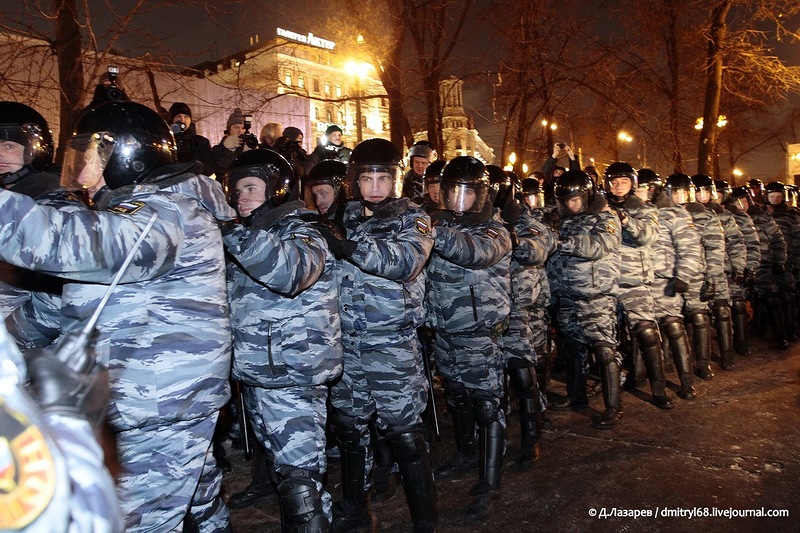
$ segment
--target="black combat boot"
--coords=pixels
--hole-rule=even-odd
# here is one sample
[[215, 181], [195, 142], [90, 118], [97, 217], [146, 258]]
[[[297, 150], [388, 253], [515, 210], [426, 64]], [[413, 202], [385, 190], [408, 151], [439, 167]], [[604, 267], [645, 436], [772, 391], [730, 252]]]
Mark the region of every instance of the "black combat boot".
[[751, 355], [751, 351], [749, 347], [749, 342], [747, 329], [748, 327], [748, 320], [747, 303], [743, 300], [734, 300], [731, 308], [733, 331], [733, 346], [736, 352], [742, 356], [747, 356]]
[[681, 389], [678, 393], [679, 397], [685, 400], [694, 400], [696, 397], [696, 392], [693, 386], [693, 376], [691, 355], [688, 337], [683, 321], [680, 317], [667, 317], [662, 323], [662, 330], [669, 343], [677, 373], [681, 384]]
[[733, 328], [731, 314], [731, 309], [725, 300], [718, 300], [714, 302], [713, 309], [715, 323], [715, 327], [720, 354], [721, 362], [721, 367], [726, 370], [732, 370], [735, 362], [735, 354], [733, 348]]
[[404, 491], [412, 520], [414, 533], [427, 533], [435, 531], [438, 518], [436, 506], [437, 499], [428, 449], [421, 428], [400, 433], [390, 432], [387, 437], [399, 465]]
[[332, 529], [334, 533], [364, 532], [370, 532], [374, 531], [376, 524], [370, 508], [370, 502], [365, 489], [366, 455], [367, 449], [361, 445], [362, 437], [367, 433], [365, 428], [362, 433], [361, 427], [366, 428], [368, 421], [348, 416], [337, 410], [334, 412], [336, 433], [341, 453], [341, 467], [342, 499], [333, 505], [333, 525]]
[[636, 338], [641, 349], [643, 359], [646, 369], [652, 393], [651, 403], [662, 409], [671, 409], [675, 406], [672, 401], [666, 393], [666, 381], [663, 363], [663, 355], [661, 341], [655, 324], [651, 322], [643, 322], [636, 326], [635, 332]]
[[317, 488], [317, 483], [321, 481], [321, 475], [307, 470], [288, 467], [290, 468], [282, 468], [281, 480], [277, 487], [281, 500], [281, 511], [282, 533], [327, 533], [330, 529], [330, 525], [323, 512], [321, 492]]
[[455, 432], [456, 451], [449, 461], [438, 467], [435, 471], [436, 480], [452, 478], [461, 475], [470, 470], [478, 467], [477, 446], [475, 440], [475, 420], [472, 407], [466, 389], [462, 386], [447, 382], [445, 382], [445, 393]]
[[[547, 410], [549, 399], [547, 393], [550, 381], [552, 362], [552, 355], [547, 349], [546, 344], [536, 348], [536, 353], [538, 357], [538, 362], [535, 368], [536, 379], [540, 395], [542, 402], [540, 412], [540, 424], [542, 428], [546, 428], [550, 427], [551, 422], [547, 414]], [[541, 411], [543, 409], [546, 411]]]
[[511, 358], [508, 364], [508, 371], [512, 385], [516, 391], [519, 404], [519, 412], [521, 443], [521, 449], [520, 456], [517, 462], [517, 469], [524, 470], [530, 468], [531, 464], [539, 460], [540, 456], [541, 414], [539, 407], [539, 391], [534, 368], [529, 366], [527, 362], [518, 358]]
[[585, 360], [584, 356], [586, 349], [585, 345], [573, 340], [564, 338], [561, 345], [567, 365], [567, 398], [563, 401], [553, 403], [552, 408], [558, 410], [565, 409], [580, 410], [588, 407], [589, 403], [586, 391], [586, 386], [587, 376], [585, 372]]
[[499, 493], [505, 442], [504, 429], [499, 418], [499, 402], [491, 398], [477, 397], [474, 404], [475, 410], [475, 416], [479, 426], [479, 467], [480, 477], [479, 481], [469, 492], [476, 497], [468, 507], [466, 513], [466, 518], [469, 523], [473, 523], [485, 521], [491, 516], [493, 509], [493, 504]]
[[374, 462], [374, 466], [372, 474], [373, 488], [370, 496], [372, 503], [382, 503], [390, 500], [395, 496], [398, 486], [398, 476], [392, 472], [395, 461], [394, 455], [386, 437], [374, 428], [373, 423], [371, 431], [372, 436], [371, 440]]
[[597, 429], [611, 429], [620, 423], [623, 416], [620, 394], [621, 393], [620, 372], [620, 366], [617, 359], [616, 351], [612, 347], [605, 345], [597, 345], [593, 347], [594, 352], [600, 363], [600, 371], [601, 381], [603, 385], [603, 392], [605, 407], [604, 413], [600, 416], [593, 419], [592, 425]]
[[783, 289], [781, 292], [781, 297], [784, 319], [784, 329], [787, 341], [793, 342], [797, 340], [797, 311], [794, 291], [792, 290]]
[[714, 375], [710, 368], [710, 353], [711, 349], [710, 336], [710, 322], [708, 314], [704, 311], [693, 311], [689, 313], [689, 317], [692, 327], [692, 341], [697, 375], [705, 381], [712, 380]]
[[782, 349], [788, 348], [789, 343], [786, 336], [784, 315], [780, 297], [776, 294], [770, 294], [767, 299], [767, 311], [774, 340], [778, 347]]
[[267, 458], [263, 448], [260, 443], [255, 443], [254, 452], [252, 462], [252, 482], [242, 491], [232, 495], [227, 502], [228, 507], [235, 509], [240, 509], [277, 500], [279, 496], [274, 484], [271, 479], [270, 473], [273, 468], [270, 460]]

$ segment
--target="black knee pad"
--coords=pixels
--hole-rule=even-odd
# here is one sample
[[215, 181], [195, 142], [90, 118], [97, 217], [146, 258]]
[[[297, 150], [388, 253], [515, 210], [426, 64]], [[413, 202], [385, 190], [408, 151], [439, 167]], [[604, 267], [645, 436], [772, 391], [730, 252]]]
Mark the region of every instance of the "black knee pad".
[[747, 314], [747, 302], [744, 300], [733, 300], [731, 308], [733, 314], [742, 315]]
[[475, 420], [478, 426], [482, 428], [488, 427], [494, 422], [499, 421], [499, 411], [500, 409], [499, 400], [487, 396], [481, 395], [479, 396], [473, 396], [472, 403]]
[[310, 471], [296, 468], [289, 468], [287, 472], [282, 472], [282, 478], [277, 488], [280, 497], [285, 519], [293, 525], [300, 525], [305, 524], [314, 517], [322, 514], [322, 504], [320, 492], [317, 490], [316, 483], [319, 479], [319, 475]]
[[427, 450], [427, 445], [421, 428], [399, 432], [392, 431], [390, 427], [390, 431], [387, 435], [387, 439], [391, 446], [398, 463], [410, 463], [419, 459]]
[[709, 316], [706, 311], [692, 311], [688, 316], [690, 322], [694, 328], [701, 329], [708, 328], [710, 324]]
[[715, 302], [714, 307], [714, 313], [716, 320], [727, 321], [731, 320], [731, 309], [725, 301], [718, 301], [719, 303]]
[[592, 346], [592, 350], [600, 364], [607, 364], [616, 361], [616, 348], [604, 343], [599, 343]]
[[507, 370], [511, 382], [517, 393], [518, 398], [522, 399], [534, 397], [537, 386], [535, 369], [530, 366], [512, 368], [510, 364]]
[[643, 321], [636, 324], [634, 328], [634, 334], [642, 349], [659, 345], [661, 341], [656, 324], [650, 321]]

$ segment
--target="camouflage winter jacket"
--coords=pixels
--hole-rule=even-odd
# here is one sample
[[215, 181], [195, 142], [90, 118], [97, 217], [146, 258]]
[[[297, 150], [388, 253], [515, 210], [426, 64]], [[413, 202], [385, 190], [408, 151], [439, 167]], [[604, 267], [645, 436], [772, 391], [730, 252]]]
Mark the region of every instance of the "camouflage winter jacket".
[[364, 332], [388, 334], [422, 325], [424, 318], [423, 302], [425, 286], [424, 268], [433, 247], [433, 232], [429, 216], [419, 209], [411, 206], [409, 198], [399, 198], [375, 209], [373, 216], [365, 217], [363, 207], [358, 200], [347, 203], [343, 220], [347, 239], [355, 242], [357, 246], [349, 258], [337, 261], [339, 288], [339, 307], [343, 332], [352, 333]]
[[787, 259], [787, 246], [783, 234], [774, 219], [759, 206], [751, 206], [746, 213], [751, 217], [759, 237], [761, 248], [761, 261], [760, 268], [772, 270], [776, 266], [785, 267]]
[[652, 249], [655, 274], [657, 278], [670, 279], [674, 278], [698, 287], [702, 284], [706, 267], [704, 250], [702, 246], [699, 233], [690, 214], [683, 206], [676, 205], [667, 195], [663, 194], [656, 200], [655, 205], [659, 211], [659, 237]]
[[318, 230], [303, 218], [316, 218], [316, 213], [303, 209], [303, 202], [291, 202], [255, 216], [251, 227], [239, 226], [224, 238], [228, 255], [228, 288], [234, 343], [234, 355], [232, 377], [250, 385], [268, 388], [276, 388], [291, 385], [317, 385], [333, 380], [341, 374], [342, 366], [341, 330], [338, 309], [338, 291], [335, 275], [334, 259]]
[[535, 218], [531, 211], [526, 208], [514, 227], [519, 244], [512, 252], [510, 268], [511, 274], [511, 290], [512, 306], [519, 307], [530, 307], [534, 305], [539, 295], [542, 285], [542, 278], [546, 278], [544, 266], [548, 258], [555, 250], [557, 243], [556, 235], [547, 227]]
[[222, 240], [216, 221], [235, 217], [218, 182], [186, 171], [189, 165], [164, 166], [151, 183], [102, 192], [96, 208], [67, 213], [37, 204], [26, 196], [0, 190], [0, 260], [77, 281], [64, 285], [62, 299], [62, 331], [75, 331], [83, 326], [98, 306], [108, 284], [121, 267], [152, 215], [158, 216], [100, 316], [96, 348], [99, 362], [109, 366], [110, 393], [109, 421], [116, 430], [208, 416], [225, 404], [229, 397], [231, 338], [225, 280], [225, 263]]
[[761, 259], [760, 240], [752, 218], [748, 214], [732, 204], [724, 206], [732, 215], [743, 235], [747, 254], [746, 257], [745, 268], [754, 273], [757, 269], [760, 263]]
[[432, 328], [452, 334], [494, 334], [499, 336], [504, 329], [510, 310], [510, 273], [511, 243], [510, 237], [498, 215], [493, 214], [492, 206], [488, 204], [482, 213], [468, 213], [458, 217], [448, 215], [436, 228], [436, 245], [427, 269], [428, 279], [428, 290], [426, 296], [426, 307], [428, 311], [428, 323]]
[[709, 202], [706, 206], [716, 213], [723, 229], [724, 234], [726, 254], [725, 259], [725, 273], [733, 277], [743, 273], [747, 263], [747, 248], [743, 234], [732, 214], [717, 203], [715, 202]]
[[552, 297], [579, 300], [602, 295], [617, 295], [619, 282], [621, 235], [619, 218], [608, 208], [605, 198], [597, 194], [587, 211], [574, 215], [562, 216], [559, 222], [559, 242], [557, 250], [548, 263], [548, 274]]
[[619, 286], [628, 288], [651, 284], [654, 278], [651, 246], [658, 238], [658, 210], [653, 206], [644, 202], [635, 195], [629, 195], [617, 209], [621, 212], [624, 223], [620, 222], [622, 233], [622, 239], [620, 251], [620, 271]]
[[786, 243], [787, 255], [787, 259], [785, 267], [787, 271], [800, 268], [800, 222], [796, 214], [783, 203], [774, 207], [769, 213], [773, 218], [780, 229]]

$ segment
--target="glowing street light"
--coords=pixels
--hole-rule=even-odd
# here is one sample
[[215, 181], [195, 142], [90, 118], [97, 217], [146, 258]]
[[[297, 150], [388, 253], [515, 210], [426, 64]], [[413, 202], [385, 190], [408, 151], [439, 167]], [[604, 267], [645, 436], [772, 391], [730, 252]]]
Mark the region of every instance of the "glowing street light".
[[633, 141], [633, 137], [628, 133], [624, 131], [620, 131], [617, 136], [618, 140], [624, 142], [629, 143]]
[[351, 60], [345, 64], [345, 71], [351, 76], [355, 78], [356, 86], [356, 112], [357, 134], [357, 142], [361, 142], [363, 137], [362, 126], [362, 114], [361, 101], [362, 97], [361, 80], [366, 77], [372, 67], [372, 65], [366, 62]]
[[[718, 119], [715, 125], [719, 128], [722, 128], [726, 126], [728, 122], [726, 115], [718, 115]], [[702, 130], [704, 123], [703, 117], [699, 117], [696, 121], [694, 128], [699, 131]]]

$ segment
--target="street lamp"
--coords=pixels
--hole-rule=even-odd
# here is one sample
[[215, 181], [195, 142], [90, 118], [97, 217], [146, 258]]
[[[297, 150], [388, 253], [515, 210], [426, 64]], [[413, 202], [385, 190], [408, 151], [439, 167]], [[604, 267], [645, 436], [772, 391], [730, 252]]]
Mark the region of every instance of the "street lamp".
[[345, 69], [348, 74], [355, 78], [356, 88], [356, 115], [357, 137], [357, 142], [359, 143], [363, 140], [362, 121], [362, 114], [361, 101], [362, 97], [361, 80], [366, 77], [367, 73], [372, 67], [369, 63], [351, 60], [345, 64]]
[[541, 124], [543, 128], [543, 132], [545, 147], [545, 156], [549, 155], [552, 151], [553, 143], [553, 137], [555, 132], [558, 128], [557, 124], [553, 123], [549, 123], [547, 119], [542, 119]]
[[624, 131], [620, 131], [617, 136], [617, 141], [615, 144], [615, 161], [620, 161], [620, 143], [630, 143], [633, 141], [633, 137], [628, 133]]

